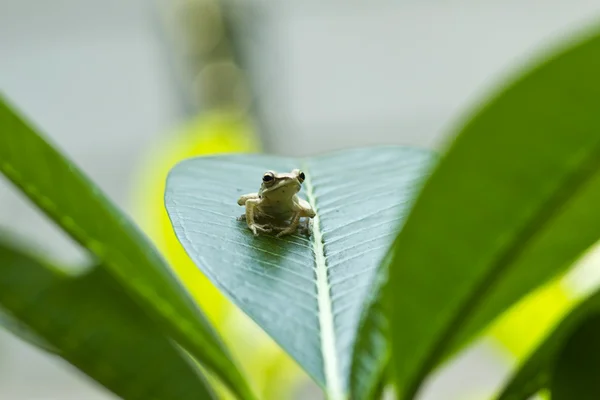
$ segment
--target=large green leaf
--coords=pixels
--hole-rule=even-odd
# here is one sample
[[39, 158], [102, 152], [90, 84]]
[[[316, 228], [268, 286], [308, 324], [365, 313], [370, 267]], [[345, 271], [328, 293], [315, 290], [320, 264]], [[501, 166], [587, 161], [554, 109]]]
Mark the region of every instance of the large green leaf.
[[412, 398], [426, 375], [450, 353], [515, 301], [565, 268], [600, 237], [600, 114], [597, 109], [600, 91], [600, 36], [596, 35], [552, 58], [526, 74], [497, 95], [466, 124], [425, 185], [398, 239], [390, 271], [389, 292], [395, 377], [401, 399]]
[[549, 387], [552, 400], [597, 400], [600, 396], [600, 379], [598, 379], [598, 371], [600, 371], [600, 313], [596, 312], [581, 322], [566, 341], [558, 353], [552, 373]]
[[[352, 350], [363, 305], [370, 296], [373, 278], [379, 264], [395, 235], [417, 186], [428, 169], [433, 158], [428, 151], [397, 147], [352, 150], [306, 159], [298, 159], [261, 155], [237, 155], [196, 158], [182, 162], [171, 171], [167, 182], [166, 205], [177, 236], [190, 256], [204, 273], [228, 296], [269, 334], [320, 384], [324, 386], [332, 399], [341, 399], [347, 391]], [[302, 193], [317, 211], [311, 236], [296, 235], [282, 238], [267, 236], [254, 237], [243, 221], [236, 220], [245, 210], [237, 205], [239, 195], [257, 191], [266, 170], [289, 171], [295, 168], [303, 169], [306, 176]]]
[[108, 200], [96, 186], [86, 178], [80, 170], [47, 142], [0, 98], [0, 170], [51, 218], [75, 239], [92, 252], [140, 303], [145, 311], [154, 317], [169, 334], [201, 362], [225, 381], [233, 391], [243, 398], [254, 398], [235, 364], [207, 320], [161, 257], [134, 224]]
[[32, 337], [31, 332], [58, 350], [62, 357], [118, 395], [127, 399], [213, 399], [212, 393], [201, 375], [188, 357], [158, 329], [156, 325], [123, 291], [113, 278], [102, 268], [96, 268], [84, 275], [75, 277], [64, 274], [43, 264], [13, 247], [0, 242], [0, 304], [25, 326], [28, 332], [26, 337]]
[[[580, 304], [568, 314], [522, 363], [498, 396], [498, 400], [526, 400], [542, 389], [549, 387], [553, 367], [558, 353], [569, 336], [575, 331], [582, 321], [591, 316], [600, 313], [600, 292], [596, 292]], [[579, 399], [581, 397], [571, 397]]]

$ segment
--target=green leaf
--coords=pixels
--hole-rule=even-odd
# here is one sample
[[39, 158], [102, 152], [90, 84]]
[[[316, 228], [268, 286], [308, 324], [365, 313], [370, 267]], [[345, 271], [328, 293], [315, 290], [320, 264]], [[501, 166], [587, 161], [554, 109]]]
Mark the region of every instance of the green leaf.
[[[347, 394], [351, 354], [363, 305], [370, 294], [372, 282], [379, 264], [397, 233], [415, 189], [430, 166], [433, 156], [427, 151], [398, 147], [351, 150], [307, 159], [298, 159], [261, 155], [234, 155], [197, 158], [184, 161], [172, 170], [167, 181], [166, 206], [177, 236], [192, 259], [209, 278], [293, 357], [317, 383], [325, 387], [330, 398], [336, 400]], [[266, 170], [289, 171], [295, 168], [301, 168], [307, 176], [300, 196], [306, 198], [317, 212], [310, 238], [300, 234], [281, 238], [270, 236], [254, 237], [244, 222], [235, 219], [245, 211], [236, 204], [240, 195], [257, 191]]]
[[398, 239], [390, 271], [390, 301], [394, 368], [400, 399], [412, 399], [426, 375], [443, 360], [505, 309], [531, 290], [565, 269], [600, 237], [600, 117], [597, 106], [600, 95], [600, 36], [596, 35], [575, 45], [530, 71], [497, 95], [466, 124], [425, 185]]
[[388, 303], [383, 302], [385, 286], [388, 279], [388, 270], [389, 258], [382, 262], [370, 291], [370, 298], [365, 302], [353, 351], [353, 356], [350, 374], [350, 391], [352, 400], [381, 399], [381, 391], [387, 380], [387, 371], [391, 354], [389, 342], [389, 324], [388, 313], [384, 306]]
[[103, 268], [95, 268], [85, 275], [73, 277], [46, 266], [20, 251], [0, 242], [0, 304], [37, 336], [42, 338], [60, 351], [62, 357], [116, 394], [127, 399], [211, 399], [213, 395], [203, 378], [187, 355], [158, 330], [156, 325], [123, 291]]
[[[600, 290], [593, 295], [589, 297], [572, 310], [553, 330], [521, 364], [500, 393], [497, 400], [526, 400], [542, 389], [549, 387], [553, 368], [558, 353], [561, 349], [565, 342], [583, 321], [600, 312]], [[570, 397], [579, 399], [581, 397]]]
[[577, 328], [567, 340], [557, 357], [550, 382], [549, 389], [553, 400], [595, 400], [600, 398], [600, 381], [597, 374], [600, 369], [600, 313], [598, 312], [581, 322]]
[[58, 349], [51, 345], [45, 340], [34, 333], [24, 324], [15, 318], [5, 310], [0, 307], [0, 327], [5, 329], [26, 342], [49, 353], [58, 355], [59, 351]]
[[152, 315], [169, 334], [210, 370], [214, 371], [235, 392], [242, 398], [254, 398], [235, 364], [203, 314], [152, 245], [129, 219], [110, 202], [94, 184], [87, 179], [79, 169], [49, 144], [0, 98], [0, 170], [55, 222], [92, 253], [110, 272], [143, 306], [144, 311]]

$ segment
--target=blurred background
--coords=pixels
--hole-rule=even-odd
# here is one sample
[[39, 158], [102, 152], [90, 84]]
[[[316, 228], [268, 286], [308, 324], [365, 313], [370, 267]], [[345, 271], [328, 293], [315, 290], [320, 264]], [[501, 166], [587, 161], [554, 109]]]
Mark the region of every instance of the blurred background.
[[[300, 156], [345, 147], [393, 143], [438, 149], [463, 113], [507, 74], [554, 41], [595, 21], [600, 15], [600, 2], [593, 0], [510, 0], [487, 2], [448, 0], [414, 1], [218, 0], [47, 0], [0, 0], [0, 91], [17, 106], [143, 227], [186, 282], [242, 362], [265, 398], [319, 399], [323, 397], [305, 375], [253, 324], [221, 297], [188, 261], [170, 231], [161, 203], [165, 173], [176, 161], [192, 155], [218, 152], [261, 151]], [[575, 273], [546, 287], [517, 307], [452, 364], [435, 374], [422, 394], [422, 399], [483, 399], [490, 395], [529, 346], [580, 294], [597, 284], [592, 253]], [[0, 330], [0, 400], [74, 399], [107, 400], [115, 397], [67, 364]], [[85, 255], [4, 181], [0, 181], [0, 227], [27, 238], [58, 264], [73, 268], [86, 260]]]

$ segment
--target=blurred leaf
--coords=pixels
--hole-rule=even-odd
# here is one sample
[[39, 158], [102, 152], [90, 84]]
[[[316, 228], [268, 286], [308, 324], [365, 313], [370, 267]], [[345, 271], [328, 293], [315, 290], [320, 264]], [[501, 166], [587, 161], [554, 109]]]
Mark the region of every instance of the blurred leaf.
[[0, 327], [5, 329], [26, 342], [49, 353], [58, 355], [59, 351], [58, 349], [51, 345], [45, 340], [33, 332], [28, 327], [1, 308], [0, 309]]
[[600, 237], [600, 115], [597, 104], [600, 93], [600, 36], [594, 36], [544, 63], [509, 86], [478, 112], [464, 128], [425, 185], [398, 239], [390, 271], [390, 298], [394, 369], [400, 399], [412, 399], [426, 375], [446, 357], [508, 307], [528, 292], [563, 270]]
[[352, 400], [380, 399], [383, 388], [386, 382], [386, 374], [390, 358], [389, 332], [390, 328], [386, 310], [384, 308], [386, 303], [383, 301], [385, 285], [388, 279], [388, 260], [382, 262], [370, 291], [370, 295], [363, 308], [359, 329], [352, 354], [352, 362], [350, 374], [350, 391]]
[[498, 400], [526, 400], [542, 389], [548, 388], [552, 370], [556, 360], [557, 354], [568, 338], [586, 318], [591, 318], [600, 312], [600, 290], [580, 304], [568, 314], [522, 363], [507, 383], [498, 397]]
[[103, 268], [96, 268], [82, 277], [72, 277], [44, 265], [14, 248], [0, 242], [0, 304], [30, 329], [60, 351], [62, 357], [116, 394], [126, 399], [206, 399], [213, 398], [211, 391], [187, 355], [183, 354], [176, 345], [163, 335], [139, 307], [122, 290]]
[[598, 379], [598, 372], [600, 368], [600, 310], [596, 309], [596, 313], [583, 320], [566, 341], [563, 347], [558, 353], [552, 373], [549, 387], [552, 400], [595, 400], [600, 398], [600, 379]]
[[517, 360], [521, 360], [528, 356], [580, 300], [578, 291], [571, 287], [570, 283], [564, 279], [564, 274], [559, 274], [550, 281], [530, 292], [498, 317], [481, 333], [491, 339], [513, 358]]
[[159, 321], [164, 329], [196, 358], [225, 381], [233, 391], [243, 398], [254, 398], [236, 366], [209, 323], [155, 249], [123, 213], [119, 211], [81, 171], [52, 147], [30, 127], [0, 97], [0, 170], [51, 218], [80, 243], [94, 254], [126, 288], [130, 290], [147, 312]]
[[[342, 398], [347, 391], [352, 349], [363, 305], [370, 293], [373, 277], [403, 218], [415, 187], [429, 168], [432, 158], [429, 152], [408, 148], [383, 147], [345, 151], [320, 157], [301, 159], [256, 155], [236, 155], [194, 158], [178, 164], [169, 175], [166, 193], [166, 205], [177, 235], [191, 258], [214, 283], [269, 334], [320, 384], [325, 387], [329, 397], [335, 400]], [[301, 167], [306, 175], [304, 195], [317, 211], [311, 238], [297, 234], [279, 239], [272, 236], [254, 237], [244, 222], [235, 219], [245, 211], [236, 204], [240, 195], [258, 190], [265, 170], [288, 171]]]
[[234, 308], [228, 301], [201, 272], [190, 259], [176, 237], [164, 205], [166, 182], [169, 171], [180, 161], [196, 156], [229, 153], [253, 153], [259, 151], [259, 144], [249, 122], [237, 113], [213, 112], [204, 112], [175, 132], [170, 132], [158, 141], [144, 155], [144, 160], [133, 180], [136, 184], [134, 195], [135, 199], [131, 207], [136, 219], [141, 227], [150, 237], [196, 300], [202, 307], [208, 319], [214, 324], [216, 328], [230, 320], [229, 309]]

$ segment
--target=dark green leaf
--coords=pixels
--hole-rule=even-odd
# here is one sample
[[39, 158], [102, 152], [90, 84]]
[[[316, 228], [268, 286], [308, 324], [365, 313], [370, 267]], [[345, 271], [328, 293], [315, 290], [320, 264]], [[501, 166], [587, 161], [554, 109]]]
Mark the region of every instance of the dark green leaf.
[[567, 339], [565, 344], [558, 354], [553, 370], [549, 388], [553, 400], [596, 400], [600, 398], [600, 380], [598, 376], [600, 369], [600, 313], [597, 312], [581, 322], [572, 335]]
[[27, 326], [0, 307], [0, 326], [26, 342], [47, 352], [54, 354], [58, 354], [59, 350], [52, 346], [45, 340], [30, 330]]
[[104, 269], [97, 268], [79, 277], [72, 277], [44, 265], [14, 248], [0, 242], [0, 304], [29, 329], [59, 350], [62, 357], [118, 395], [126, 399], [213, 399], [212, 393], [190, 358], [157, 329], [156, 324], [148, 318], [141, 308], [130, 299]]
[[[309, 159], [297, 159], [257, 155], [216, 156], [187, 160], [175, 167], [168, 179], [166, 193], [166, 206], [178, 237], [193, 260], [214, 283], [283, 347], [320, 384], [325, 387], [329, 397], [335, 400], [342, 398], [349, 388], [348, 380], [352, 351], [363, 306], [370, 296], [373, 278], [379, 264], [395, 235], [415, 190], [434, 158], [429, 152], [399, 147], [351, 150]], [[310, 239], [300, 234], [279, 239], [272, 236], [254, 237], [244, 222], [236, 220], [245, 210], [237, 205], [239, 195], [258, 191], [263, 173], [271, 169], [282, 172], [301, 167], [306, 176], [302, 193], [318, 212]]]
[[565, 341], [580, 324], [585, 319], [595, 314], [600, 313], [600, 291], [585, 300], [569, 313], [537, 347], [527, 358], [513, 375], [498, 397], [498, 400], [526, 400], [542, 389], [548, 388], [552, 370], [558, 352], [564, 344]]
[[51, 218], [75, 239], [94, 254], [124, 286], [129, 289], [148, 313], [161, 322], [161, 326], [196, 358], [228, 384], [233, 391], [243, 398], [254, 398], [235, 364], [207, 320], [161, 257], [133, 223], [108, 200], [94, 184], [87, 179], [79, 169], [50, 145], [0, 98], [0, 170]]
[[426, 375], [447, 356], [523, 295], [563, 270], [600, 237], [600, 114], [597, 109], [600, 91], [600, 36], [596, 35], [570, 48], [527, 73], [496, 96], [466, 124], [425, 185], [398, 239], [390, 271], [390, 297], [394, 368], [400, 399], [412, 399]]

